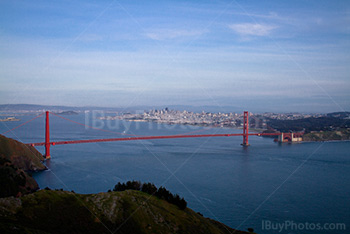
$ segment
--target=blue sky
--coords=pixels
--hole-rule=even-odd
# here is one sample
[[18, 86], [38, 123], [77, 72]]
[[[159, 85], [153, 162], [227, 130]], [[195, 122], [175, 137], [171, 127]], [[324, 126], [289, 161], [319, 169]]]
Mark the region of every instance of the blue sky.
[[279, 111], [324, 112], [350, 110], [350, 1], [245, 1], [239, 0], [185, 1], [20, 1], [0, 1], [0, 104], [24, 103], [79, 106], [107, 106], [124, 107], [146, 105], [153, 106], [170, 105], [219, 106], [230, 106], [255, 111]]

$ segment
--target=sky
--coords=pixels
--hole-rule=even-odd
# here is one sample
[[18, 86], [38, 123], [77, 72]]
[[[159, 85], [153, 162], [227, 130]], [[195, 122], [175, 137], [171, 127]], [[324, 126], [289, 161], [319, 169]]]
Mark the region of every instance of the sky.
[[350, 0], [333, 1], [311, 0], [281, 1], [239, 0], [183, 1], [130, 1], [106, 0], [86, 1], [0, 0], [0, 104], [28, 104], [117, 107], [185, 105], [202, 106], [217, 106], [219, 110], [225, 106], [259, 112], [328, 112], [350, 111]]

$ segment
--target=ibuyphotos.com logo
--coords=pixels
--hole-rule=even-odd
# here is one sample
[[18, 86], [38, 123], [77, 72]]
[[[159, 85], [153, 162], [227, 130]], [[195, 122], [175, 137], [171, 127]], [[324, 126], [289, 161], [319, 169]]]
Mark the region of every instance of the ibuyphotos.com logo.
[[269, 231], [277, 231], [281, 233], [283, 232], [290, 231], [329, 231], [327, 232], [334, 231], [345, 231], [346, 229], [346, 224], [344, 223], [323, 223], [295, 222], [291, 220], [287, 220], [283, 222], [273, 222], [269, 220], [263, 220], [262, 223], [262, 230]]

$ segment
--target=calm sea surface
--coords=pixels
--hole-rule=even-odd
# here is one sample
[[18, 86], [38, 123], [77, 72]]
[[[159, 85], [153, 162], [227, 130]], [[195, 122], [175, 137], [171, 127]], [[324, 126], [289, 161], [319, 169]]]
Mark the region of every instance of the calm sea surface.
[[[242, 141], [241, 137], [222, 137], [214, 138], [163, 139], [157, 140], [97, 143], [51, 146], [52, 159], [46, 162], [48, 170], [33, 175], [41, 187], [60, 188], [81, 193], [93, 193], [106, 191], [113, 188], [118, 181], [137, 180], [144, 182], [152, 182], [158, 186], [164, 186], [172, 192], [184, 197], [191, 208], [207, 217], [213, 218], [234, 228], [245, 230], [250, 226], [258, 233], [350, 233], [350, 142], [303, 143], [299, 144], [278, 144], [273, 142], [271, 138], [249, 137], [251, 146], [246, 149], [240, 146]], [[108, 130], [123, 133], [124, 135], [94, 130], [51, 116], [51, 141], [121, 137], [126, 137], [130, 134], [143, 135], [168, 135], [190, 133], [206, 134], [215, 133], [240, 133], [240, 130], [173, 125], [139, 122], [93, 121], [90, 113], [77, 115], [63, 116], [81, 123], [85, 123]], [[14, 131], [15, 135], [10, 133], [5, 135], [27, 143], [44, 141], [44, 118], [39, 118]], [[0, 122], [0, 133], [34, 117], [32, 116], [20, 116], [21, 122]], [[327, 225], [331, 227], [337, 223], [345, 224], [347, 230], [316, 230], [316, 225]], [[38, 150], [44, 153], [44, 147], [37, 147]], [[280, 225], [278, 230], [272, 230], [276, 225]]]

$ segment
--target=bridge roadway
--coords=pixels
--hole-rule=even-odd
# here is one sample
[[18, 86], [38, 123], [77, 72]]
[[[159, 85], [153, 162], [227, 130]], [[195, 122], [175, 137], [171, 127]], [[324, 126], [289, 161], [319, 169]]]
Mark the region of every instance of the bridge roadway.
[[[141, 140], [162, 139], [168, 139], [185, 138], [189, 138], [210, 137], [221, 137], [242, 136], [246, 135], [251, 136], [277, 136], [281, 134], [282, 133], [252, 133], [244, 134], [241, 133], [237, 134], [213, 134], [191, 135], [176, 135], [154, 136], [150, 136], [134, 137], [118, 138], [96, 139], [81, 140], [61, 141], [53, 141], [48, 143], [51, 145], [57, 145], [74, 144], [87, 143], [102, 142], [123, 141]], [[26, 145], [37, 146], [43, 146], [47, 143], [43, 142], [38, 142], [40, 143], [29, 143]]]

